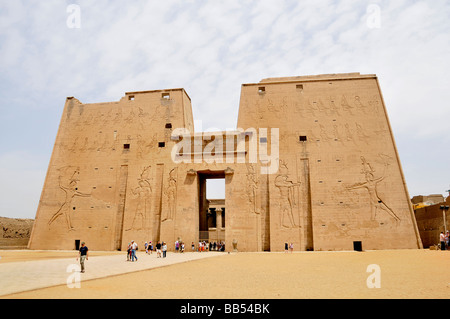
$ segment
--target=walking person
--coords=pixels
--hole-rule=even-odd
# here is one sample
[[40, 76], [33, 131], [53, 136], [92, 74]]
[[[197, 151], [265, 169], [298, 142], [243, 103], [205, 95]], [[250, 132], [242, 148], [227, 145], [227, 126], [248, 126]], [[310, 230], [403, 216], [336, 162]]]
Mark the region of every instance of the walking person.
[[444, 232], [441, 232], [440, 235], [440, 243], [441, 247], [440, 245], [441, 250], [446, 250], [445, 243], [445, 237]]
[[79, 254], [77, 258], [77, 260], [80, 259], [81, 271], [81, 273], [84, 273], [85, 271], [85, 264], [84, 266], [85, 260], [88, 260], [88, 248], [89, 247], [85, 246], [85, 242], [83, 242], [82, 241], [81, 246], [79, 249]]
[[192, 251], [193, 253], [195, 250], [195, 245], [193, 241], [191, 245]]
[[130, 261], [131, 259], [131, 243], [128, 243], [127, 250], [127, 261]]
[[292, 254], [293, 250], [293, 243], [290, 243], [289, 248], [289, 249]]
[[165, 242], [163, 242], [162, 246], [163, 258], [166, 258], [167, 248], [167, 246]]
[[149, 251], [151, 255], [153, 250], [153, 245], [151, 241], [149, 243]]
[[133, 263], [135, 258], [137, 262], [138, 260], [138, 259], [136, 255], [136, 251], [138, 248], [138, 247], [137, 243], [133, 240], [132, 239], [131, 246], [131, 260]]
[[146, 253], [148, 254], [148, 244], [146, 241], [144, 245]]
[[160, 258], [161, 256], [161, 244], [159, 241], [156, 246], [157, 256], [157, 258]]
[[175, 243], [175, 251], [178, 252], [179, 250], [179, 244], [178, 239]]

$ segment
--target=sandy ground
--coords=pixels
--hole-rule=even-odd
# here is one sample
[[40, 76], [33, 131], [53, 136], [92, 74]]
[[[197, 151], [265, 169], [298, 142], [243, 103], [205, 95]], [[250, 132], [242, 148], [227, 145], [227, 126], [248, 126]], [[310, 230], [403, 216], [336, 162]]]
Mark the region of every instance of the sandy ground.
[[[70, 289], [64, 285], [4, 296], [8, 299], [19, 298], [41, 299], [54, 298], [60, 299], [73, 298], [105, 299], [128, 298], [138, 299], [143, 298], [220, 299], [305, 299], [309, 298], [344, 299], [391, 299], [395, 298], [444, 299], [450, 298], [450, 251], [434, 251], [433, 250], [400, 250], [353, 252], [305, 252], [283, 253], [233, 253], [154, 269], [82, 282], [81, 288]], [[8, 253], [2, 251], [2, 262], [51, 258], [61, 258], [63, 253], [73, 257], [74, 252], [48, 252], [19, 251]], [[368, 288], [367, 281], [374, 272], [368, 272], [368, 265], [379, 265], [380, 288]], [[110, 254], [115, 252], [98, 252], [97, 254]]]

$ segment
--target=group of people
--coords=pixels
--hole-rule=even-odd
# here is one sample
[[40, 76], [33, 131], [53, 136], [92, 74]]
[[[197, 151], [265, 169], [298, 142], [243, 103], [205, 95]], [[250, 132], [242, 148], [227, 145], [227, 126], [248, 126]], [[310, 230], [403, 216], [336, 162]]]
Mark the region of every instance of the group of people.
[[225, 243], [221, 241], [219, 242], [215, 242], [215, 241], [210, 243], [206, 241], [199, 241], [197, 248], [195, 246], [194, 242], [192, 242], [191, 247], [193, 252], [196, 251], [200, 252], [207, 251], [225, 251]]
[[[167, 254], [167, 244], [164, 242], [160, 242], [160, 241], [154, 246], [152, 242], [153, 241], [149, 241], [144, 244], [146, 254], [152, 254], [152, 252], [156, 250], [157, 258], [166, 258]], [[130, 241], [132, 242], [128, 244], [127, 253], [127, 261], [134, 261], [135, 258], [137, 262], [136, 251], [138, 248], [137, 244], [133, 241]]]
[[[216, 243], [215, 241], [210, 243], [206, 241], [199, 241], [198, 246], [195, 245], [193, 241], [191, 245], [193, 253], [195, 251], [201, 252], [208, 251], [225, 251], [225, 243], [221, 241]], [[155, 250], [158, 258], [165, 258], [167, 255], [167, 243], [163, 242], [159, 242], [154, 246], [151, 240], [150, 242], [145, 242], [144, 246], [146, 254], [152, 254]], [[131, 261], [133, 262], [138, 260], [136, 253], [138, 249], [138, 244], [133, 240], [128, 244], [127, 251], [127, 261]], [[175, 253], [184, 253], [185, 249], [185, 243], [181, 241], [177, 240], [175, 243]]]
[[285, 252], [287, 253], [289, 250], [292, 254], [294, 246], [292, 242], [288, 244], [286, 241], [285, 246]]
[[441, 250], [446, 250], [449, 246], [450, 248], [450, 235], [448, 230], [445, 235], [444, 232], [441, 232], [440, 235], [440, 246]]
[[128, 242], [127, 253], [127, 261], [132, 261], [133, 263], [136, 259], [136, 262], [138, 259], [136, 255], [136, 251], [138, 250], [138, 245], [133, 239], [129, 244]]

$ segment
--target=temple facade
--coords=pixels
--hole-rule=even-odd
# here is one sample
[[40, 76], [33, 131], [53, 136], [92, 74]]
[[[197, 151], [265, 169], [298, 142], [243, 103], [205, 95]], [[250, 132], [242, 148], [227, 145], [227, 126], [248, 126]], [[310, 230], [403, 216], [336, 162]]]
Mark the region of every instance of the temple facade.
[[[43, 188], [29, 245], [29, 249], [75, 249], [82, 240], [93, 250], [125, 250], [131, 239], [139, 243], [165, 241], [172, 250], [176, 240], [185, 242], [187, 247], [199, 241], [223, 241], [227, 251], [283, 251], [285, 242], [294, 243], [294, 250], [352, 250], [358, 245], [365, 249], [406, 249], [423, 248], [419, 234], [386, 109], [376, 75], [349, 73], [264, 79], [260, 82], [242, 85], [236, 130], [219, 132], [195, 132], [191, 101], [184, 89], [175, 89], [129, 92], [117, 102], [88, 104], [69, 96], [66, 101]], [[210, 179], [224, 179], [226, 198], [212, 202], [206, 198], [206, 181]]]

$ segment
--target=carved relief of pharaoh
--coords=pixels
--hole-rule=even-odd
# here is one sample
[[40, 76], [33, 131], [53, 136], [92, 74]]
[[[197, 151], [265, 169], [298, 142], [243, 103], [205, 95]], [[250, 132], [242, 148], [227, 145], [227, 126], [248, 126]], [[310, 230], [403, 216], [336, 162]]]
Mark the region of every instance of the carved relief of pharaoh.
[[132, 194], [137, 197], [137, 204], [133, 221], [131, 226], [128, 230], [134, 229], [139, 230], [143, 228], [145, 224], [147, 218], [148, 210], [151, 206], [150, 200], [152, 191], [151, 186], [149, 175], [150, 170], [151, 166], [149, 166], [144, 168], [138, 179], [138, 187], [132, 189]]
[[177, 168], [175, 168], [171, 170], [169, 174], [169, 179], [168, 186], [164, 191], [164, 195], [165, 193], [168, 203], [168, 209], [163, 211], [162, 216], [162, 220], [163, 222], [167, 220], [173, 220], [173, 219], [175, 215], [176, 199], [177, 183]]
[[363, 188], [367, 190], [369, 195], [369, 201], [371, 213], [371, 220], [375, 220], [378, 213], [381, 210], [385, 212], [390, 216], [397, 222], [401, 220], [390, 207], [386, 203], [379, 195], [378, 188], [377, 184], [386, 178], [386, 172], [388, 165], [389, 165], [385, 156], [384, 157], [380, 155], [380, 156], [384, 161], [384, 170], [380, 177], [374, 177], [375, 170], [369, 162], [362, 156], [361, 157], [363, 168], [361, 172], [365, 178], [365, 182], [356, 183], [352, 185], [345, 187], [349, 190], [353, 190], [356, 189]]
[[[83, 193], [78, 190], [77, 184], [79, 180], [78, 178], [79, 174], [79, 170], [80, 169], [76, 168], [69, 179], [67, 185], [64, 185], [61, 180], [63, 176], [61, 174], [59, 177], [59, 186], [61, 190], [65, 193], [65, 199], [63, 204], [59, 208], [55, 214], [51, 217], [48, 223], [49, 226], [56, 220], [61, 216], [65, 217], [68, 229], [69, 230], [74, 230], [74, 227], [72, 226], [71, 217], [70, 215], [72, 206], [72, 202], [75, 197], [86, 197], [91, 196], [91, 194]], [[64, 171], [67, 167], [60, 169]]]
[[281, 226], [285, 228], [289, 228], [298, 227], [295, 220], [294, 215], [294, 206], [296, 206], [294, 193], [295, 187], [301, 184], [292, 182], [289, 178], [287, 165], [282, 161], [280, 161], [280, 167], [279, 169], [280, 173], [275, 179], [275, 186], [279, 189], [280, 193], [280, 210]]
[[256, 197], [258, 186], [257, 175], [256, 177], [255, 169], [253, 164], [248, 164], [247, 167], [248, 172], [247, 175], [247, 189], [246, 187], [250, 208], [250, 212], [255, 214], [259, 214], [257, 207], [256, 198]]

